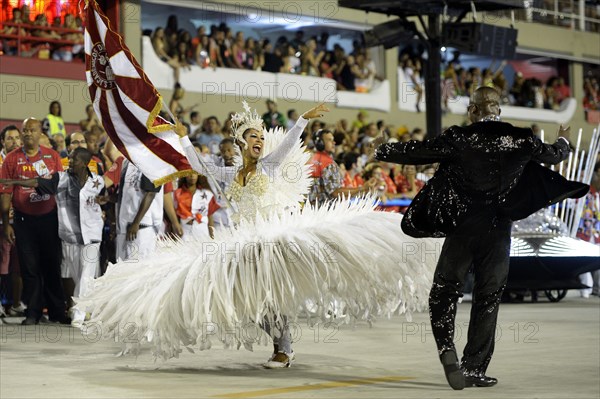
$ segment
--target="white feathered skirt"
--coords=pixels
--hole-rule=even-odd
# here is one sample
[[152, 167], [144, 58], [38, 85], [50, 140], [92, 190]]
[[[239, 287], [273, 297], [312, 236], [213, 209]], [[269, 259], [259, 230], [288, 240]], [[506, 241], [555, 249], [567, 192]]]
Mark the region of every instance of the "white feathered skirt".
[[89, 310], [93, 316], [82, 328], [85, 332], [131, 344], [150, 343], [156, 357], [167, 358], [177, 356], [182, 347], [206, 349], [210, 347], [210, 340], [220, 339], [228, 346], [244, 344], [249, 347], [244, 329], [253, 323], [276, 319], [283, 315], [293, 319], [310, 303], [325, 314], [331, 303], [344, 303], [346, 314], [352, 318], [368, 320], [372, 317], [426, 310], [433, 272], [442, 243], [440, 239], [415, 239], [404, 234], [400, 229], [401, 214], [374, 211], [370, 204], [338, 201], [329, 208], [314, 209], [309, 206], [300, 211], [258, 219], [252, 222], [244, 221], [234, 228], [216, 232], [214, 240], [209, 242], [187, 241], [169, 242], [161, 246], [149, 258], [110, 265], [104, 276], [95, 280], [94, 286], [86, 297], [77, 299], [77, 308]]

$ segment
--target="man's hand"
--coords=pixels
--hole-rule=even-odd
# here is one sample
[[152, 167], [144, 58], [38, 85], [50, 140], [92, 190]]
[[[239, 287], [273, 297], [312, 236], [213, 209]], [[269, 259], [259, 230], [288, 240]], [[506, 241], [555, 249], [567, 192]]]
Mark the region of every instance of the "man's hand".
[[126, 240], [129, 241], [133, 241], [137, 238], [137, 234], [139, 230], [139, 224], [132, 223], [128, 225], [126, 235]]
[[304, 113], [302, 116], [305, 119], [310, 119], [319, 117], [323, 117], [323, 112], [328, 112], [330, 111], [324, 103], [319, 104], [319, 105]]
[[389, 138], [385, 130], [382, 130], [378, 136], [372, 141], [368, 144], [367, 152], [368, 158], [372, 158], [376, 149], [380, 146], [380, 145], [385, 144], [388, 142]]
[[558, 133], [557, 136], [559, 137], [563, 137], [568, 140], [570, 140], [570, 126], [567, 126], [566, 128], [561, 124], [559, 127]]
[[188, 135], [188, 131], [186, 126], [183, 124], [177, 119], [175, 119], [175, 123], [176, 122], [174, 131], [177, 133], [180, 138], [182, 138]]
[[181, 225], [179, 222], [172, 224], [172, 233], [178, 237], [182, 237], [183, 235], [183, 230]]
[[4, 232], [4, 236], [8, 243], [12, 245], [15, 243], [15, 235], [13, 227], [9, 224], [6, 224], [2, 227], [4, 227], [3, 232]]
[[387, 143], [389, 139], [389, 137], [386, 131], [387, 130], [382, 130], [380, 133], [371, 143], [375, 149], [381, 145]]

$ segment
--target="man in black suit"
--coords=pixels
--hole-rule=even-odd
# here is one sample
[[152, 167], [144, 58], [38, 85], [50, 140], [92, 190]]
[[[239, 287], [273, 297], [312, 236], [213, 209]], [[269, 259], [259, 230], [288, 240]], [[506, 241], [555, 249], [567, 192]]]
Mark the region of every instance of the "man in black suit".
[[[529, 128], [518, 128], [500, 121], [499, 95], [493, 88], [481, 87], [474, 92], [467, 114], [472, 124], [467, 127], [453, 126], [434, 139], [379, 145], [385, 138], [375, 139], [376, 151], [375, 156], [378, 160], [403, 164], [424, 164], [440, 162], [440, 166], [433, 177], [414, 199], [402, 222], [403, 231], [414, 237], [446, 237], [435, 273], [429, 303], [432, 329], [448, 382], [453, 389], [462, 389], [466, 386], [485, 387], [495, 385], [498, 380], [485, 375], [493, 351], [498, 308], [508, 277], [511, 227], [513, 221], [524, 217], [544, 207], [568, 197], [584, 196], [588, 186], [570, 181], [536, 163], [556, 164], [567, 158], [570, 151], [568, 139], [569, 128], [560, 127], [558, 140], [552, 145], [542, 143]], [[453, 341], [457, 299], [461, 294], [466, 274], [472, 266], [474, 271], [475, 281], [468, 338], [460, 366]]]

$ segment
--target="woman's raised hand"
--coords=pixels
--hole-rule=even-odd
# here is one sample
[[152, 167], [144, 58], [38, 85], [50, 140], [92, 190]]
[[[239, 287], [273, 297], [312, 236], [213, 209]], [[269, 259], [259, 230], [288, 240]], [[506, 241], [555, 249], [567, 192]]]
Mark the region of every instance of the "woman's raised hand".
[[319, 117], [323, 117], [323, 113], [325, 112], [329, 112], [330, 111], [326, 105], [324, 104], [326, 103], [322, 103], [317, 106], [304, 113], [302, 116], [305, 119], [310, 119]]

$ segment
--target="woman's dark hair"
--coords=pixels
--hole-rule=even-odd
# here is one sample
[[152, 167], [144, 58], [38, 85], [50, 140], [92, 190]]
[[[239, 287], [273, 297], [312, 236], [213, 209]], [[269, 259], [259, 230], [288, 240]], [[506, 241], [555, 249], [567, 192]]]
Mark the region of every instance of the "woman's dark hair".
[[358, 157], [357, 153], [349, 152], [344, 155], [343, 159], [343, 163], [346, 169], [347, 170], [351, 170], [353, 164], [357, 163]]
[[381, 168], [381, 165], [377, 162], [373, 162], [368, 164], [364, 167], [363, 178], [366, 181], [370, 179], [373, 175], [374, 171], [378, 168]]
[[58, 115], [59, 116], [61, 116], [62, 110], [62, 109], [61, 105], [59, 101], [52, 101], [50, 104], [49, 109], [49, 113], [52, 114], [52, 106], [53, 108], [54, 104], [57, 104], [59, 108]]

